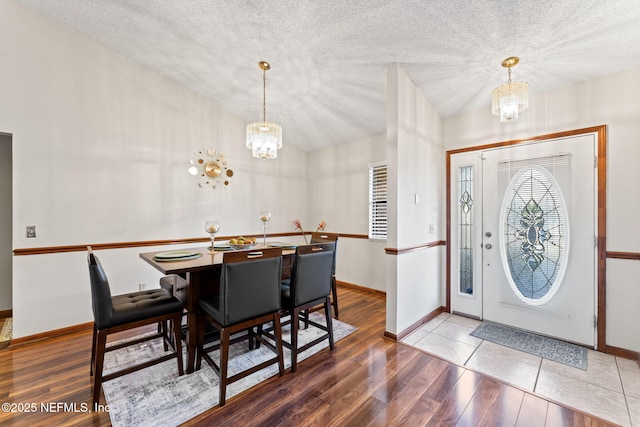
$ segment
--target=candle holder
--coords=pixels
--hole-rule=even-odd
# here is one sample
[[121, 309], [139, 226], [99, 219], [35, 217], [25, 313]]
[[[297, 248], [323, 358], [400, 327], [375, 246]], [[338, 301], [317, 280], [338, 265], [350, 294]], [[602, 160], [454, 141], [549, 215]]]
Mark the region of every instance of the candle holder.
[[268, 211], [261, 211], [260, 214], [259, 219], [262, 221], [263, 225], [263, 246], [266, 246], [266, 232], [267, 222], [269, 222], [271, 218], [271, 213]]

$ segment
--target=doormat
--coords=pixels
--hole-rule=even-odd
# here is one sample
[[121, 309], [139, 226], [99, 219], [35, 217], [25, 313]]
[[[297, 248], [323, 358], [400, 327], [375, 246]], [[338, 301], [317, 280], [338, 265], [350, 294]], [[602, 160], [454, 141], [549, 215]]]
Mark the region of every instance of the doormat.
[[581, 346], [546, 337], [529, 332], [505, 326], [484, 322], [469, 334], [478, 338], [502, 345], [573, 367], [585, 370], [587, 369], [587, 349]]

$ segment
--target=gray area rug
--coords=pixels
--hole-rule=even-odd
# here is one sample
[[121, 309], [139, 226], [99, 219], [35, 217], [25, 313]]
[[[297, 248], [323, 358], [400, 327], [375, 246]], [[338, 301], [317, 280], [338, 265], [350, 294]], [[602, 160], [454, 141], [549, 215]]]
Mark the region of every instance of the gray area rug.
[[[113, 426], [176, 426], [217, 405], [219, 379], [206, 362], [202, 362], [202, 368], [198, 371], [178, 377], [176, 359], [172, 360], [114, 379], [103, 384], [103, 388]], [[157, 339], [107, 353], [105, 357], [105, 373], [128, 366], [155, 357], [164, 352], [161, 339]], [[245, 366], [254, 365], [272, 357], [273, 353], [264, 346], [250, 351], [245, 341], [231, 346], [229, 370], [230, 376], [239, 371]], [[273, 365], [229, 385], [227, 389], [227, 400], [247, 389], [273, 376], [279, 375], [277, 365]], [[354, 332], [357, 328], [334, 319], [334, 338], [336, 342]], [[299, 345], [303, 345], [321, 335], [323, 331], [310, 325], [308, 329], [299, 331]], [[328, 347], [327, 340], [299, 354], [299, 361], [304, 359]], [[325, 324], [323, 314], [311, 313], [311, 319], [321, 324]], [[285, 368], [290, 367], [291, 363], [290, 351], [284, 348]], [[283, 339], [290, 343], [290, 330], [288, 325], [283, 328]], [[214, 361], [219, 362], [219, 351], [210, 352]]]
[[583, 347], [521, 330], [491, 323], [484, 322], [469, 335], [485, 340], [535, 355], [570, 366], [586, 370], [587, 368], [587, 349]]
[[9, 346], [10, 342], [12, 338], [13, 323], [12, 318], [5, 318], [4, 321], [0, 318], [0, 324], [2, 324], [2, 328], [0, 328], [0, 349], [3, 349]]
[[13, 323], [13, 319], [11, 318], [6, 318], [2, 323], [3, 325], [0, 331], [0, 341], [9, 341], [12, 339]]

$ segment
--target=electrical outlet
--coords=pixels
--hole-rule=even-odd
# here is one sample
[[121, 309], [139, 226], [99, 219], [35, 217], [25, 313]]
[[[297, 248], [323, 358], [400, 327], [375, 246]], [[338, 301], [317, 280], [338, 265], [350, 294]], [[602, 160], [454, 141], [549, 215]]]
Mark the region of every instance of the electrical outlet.
[[26, 226], [26, 238], [35, 238], [36, 236], [36, 226]]
[[146, 283], [139, 283], [139, 291], [147, 290], [146, 289]]

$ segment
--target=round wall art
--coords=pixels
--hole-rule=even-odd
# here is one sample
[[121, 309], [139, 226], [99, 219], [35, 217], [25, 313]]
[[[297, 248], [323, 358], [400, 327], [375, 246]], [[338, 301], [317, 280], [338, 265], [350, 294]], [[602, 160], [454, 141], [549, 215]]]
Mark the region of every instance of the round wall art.
[[188, 172], [192, 175], [198, 178], [198, 185], [202, 188], [210, 188], [215, 189], [219, 186], [228, 186], [234, 173], [229, 166], [228, 161], [225, 155], [213, 148], [209, 148], [199, 150], [195, 153], [193, 158], [189, 162]]

